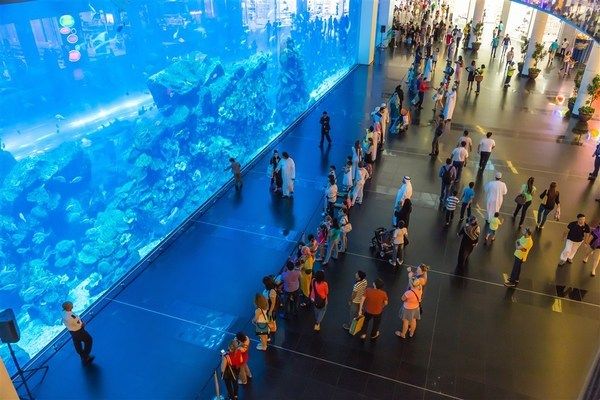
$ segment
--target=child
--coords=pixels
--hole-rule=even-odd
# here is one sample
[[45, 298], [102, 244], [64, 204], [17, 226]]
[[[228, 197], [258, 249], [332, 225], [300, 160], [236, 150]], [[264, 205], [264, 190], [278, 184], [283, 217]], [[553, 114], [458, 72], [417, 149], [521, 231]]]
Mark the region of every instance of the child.
[[464, 218], [465, 210], [467, 211], [467, 218], [471, 217], [472, 212], [471, 211], [471, 205], [475, 194], [474, 189], [474, 182], [470, 182], [466, 188], [464, 188], [462, 195], [461, 204], [460, 217], [459, 221], [463, 222]]
[[433, 69], [435, 69], [437, 62], [440, 51], [440, 50], [441, 49], [437, 48], [433, 51], [432, 58], [432, 65]]
[[350, 160], [345, 163], [346, 164], [344, 168], [343, 185], [343, 191], [349, 191], [353, 185], [352, 172], [352, 161]]
[[[336, 185], [337, 183], [336, 167], [334, 165], [330, 165], [330, 169], [328, 175], [328, 176], [332, 176], [335, 182]], [[329, 183], [329, 179], [328, 177], [328, 181]]]
[[502, 219], [501, 221], [499, 217], [499, 212], [496, 212], [493, 218], [491, 218], [486, 229], [486, 232], [485, 243], [489, 245], [495, 240], [495, 235], [497, 230], [502, 223]]
[[326, 241], [328, 234], [328, 229], [325, 223], [323, 223], [318, 228], [316, 241], [318, 247], [316, 252], [315, 252], [317, 256], [315, 260], [316, 261], [321, 261], [323, 260], [326, 243]]
[[445, 202], [446, 208], [446, 221], [445, 226], [449, 226], [450, 225], [450, 221], [453, 219], [455, 210], [459, 201], [459, 199], [457, 196], [458, 192], [457, 190], [453, 190], [452, 195], [447, 197]]

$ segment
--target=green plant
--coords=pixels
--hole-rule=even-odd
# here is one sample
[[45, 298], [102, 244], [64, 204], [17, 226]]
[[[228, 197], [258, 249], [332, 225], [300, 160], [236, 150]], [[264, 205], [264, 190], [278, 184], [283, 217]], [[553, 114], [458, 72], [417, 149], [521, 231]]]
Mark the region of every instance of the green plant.
[[525, 36], [522, 36], [521, 38], [522, 42], [521, 47], [521, 54], [524, 55], [527, 51], [527, 50], [529, 43], [529, 38]]
[[484, 25], [482, 22], [478, 22], [475, 26], [474, 28], [475, 42], [476, 42], [480, 43], [482, 34], [483, 34], [483, 29]]
[[595, 108], [591, 105], [600, 98], [600, 74], [595, 76], [587, 87], [587, 93], [589, 97], [587, 101], [585, 106], [579, 108], [580, 113], [592, 114], [595, 112]]
[[574, 78], [574, 92], [575, 96], [577, 94], [580, 87], [582, 78], [584, 71], [584, 69], [580, 69], [582, 68], [578, 69]]
[[532, 58], [534, 61], [533, 68], [529, 68], [532, 69], [538, 70], [537, 66], [539, 62], [543, 60], [546, 56], [547, 52], [544, 47], [543, 43], [536, 42], [534, 51], [532, 54]]

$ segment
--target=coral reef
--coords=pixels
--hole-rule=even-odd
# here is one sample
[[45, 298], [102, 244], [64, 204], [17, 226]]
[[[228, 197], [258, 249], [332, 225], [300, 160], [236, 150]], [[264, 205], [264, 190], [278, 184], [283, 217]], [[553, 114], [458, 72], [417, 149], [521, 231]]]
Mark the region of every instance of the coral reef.
[[223, 171], [232, 155], [245, 165], [316, 99], [336, 82], [355, 62], [352, 48], [340, 53], [346, 31], [333, 34], [333, 29], [319, 41], [323, 27], [305, 20], [281, 40], [282, 45], [257, 51], [241, 60], [231, 61], [194, 51], [176, 57], [169, 65], [147, 77], [147, 86], [157, 105], [130, 119], [124, 119], [102, 127], [99, 133], [63, 143], [57, 147], [17, 161], [6, 151], [0, 149], [0, 304], [9, 305], [17, 312], [24, 337], [19, 348], [20, 357], [26, 361], [60, 330], [60, 304], [67, 298], [75, 299], [78, 309], [87, 308], [230, 178]]

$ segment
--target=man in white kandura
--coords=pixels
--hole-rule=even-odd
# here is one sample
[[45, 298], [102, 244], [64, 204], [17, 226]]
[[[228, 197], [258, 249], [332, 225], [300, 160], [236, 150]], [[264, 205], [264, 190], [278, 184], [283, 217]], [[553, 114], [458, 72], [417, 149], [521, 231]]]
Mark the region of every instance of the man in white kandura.
[[490, 221], [494, 216], [494, 214], [500, 210], [503, 200], [503, 196], [507, 195], [507, 188], [505, 183], [501, 180], [502, 176], [502, 172], [496, 172], [495, 176], [495, 180], [487, 182], [484, 189], [486, 195], [486, 199], [487, 217], [486, 221]]
[[283, 152], [282, 157], [277, 168], [277, 171], [281, 170], [282, 176], [282, 191], [283, 197], [291, 197], [294, 191], [295, 171], [295, 164], [293, 160], [287, 152]]
[[405, 200], [411, 198], [413, 193], [411, 178], [408, 176], [404, 176], [402, 184], [397, 193], [394, 205], [394, 210], [397, 205], [402, 206]]

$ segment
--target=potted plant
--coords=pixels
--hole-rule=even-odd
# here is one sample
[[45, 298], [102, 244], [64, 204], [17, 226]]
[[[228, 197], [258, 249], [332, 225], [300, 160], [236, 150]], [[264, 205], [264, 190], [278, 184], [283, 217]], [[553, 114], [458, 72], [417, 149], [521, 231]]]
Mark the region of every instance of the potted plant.
[[587, 87], [587, 93], [589, 97], [587, 101], [585, 106], [579, 108], [578, 111], [579, 119], [585, 122], [590, 120], [594, 116], [595, 108], [591, 106], [594, 102], [600, 98], [600, 74], [595, 76]]
[[538, 63], [543, 60], [546, 56], [547, 52], [544, 48], [543, 43], [536, 42], [534, 51], [532, 54], [533, 66], [529, 68], [528, 75], [530, 79], [536, 79], [539, 74], [541, 70], [537, 67]]
[[484, 26], [482, 22], [478, 22], [473, 29], [473, 31], [475, 38], [474, 42], [472, 44], [472, 51], [476, 52], [480, 49], [481, 43], [481, 37], [483, 33], [483, 26]]
[[584, 69], [578, 69], [577, 71], [574, 80], [574, 86], [572, 96], [568, 98], [567, 106], [570, 113], [572, 114], [577, 95], [581, 84], [581, 80], [583, 75]]
[[[529, 43], [529, 38], [522, 36], [521, 38], [522, 42], [521, 47], [521, 58], [524, 59]], [[521, 74], [523, 69], [524, 62], [522, 61], [517, 63], [518, 73]]]

